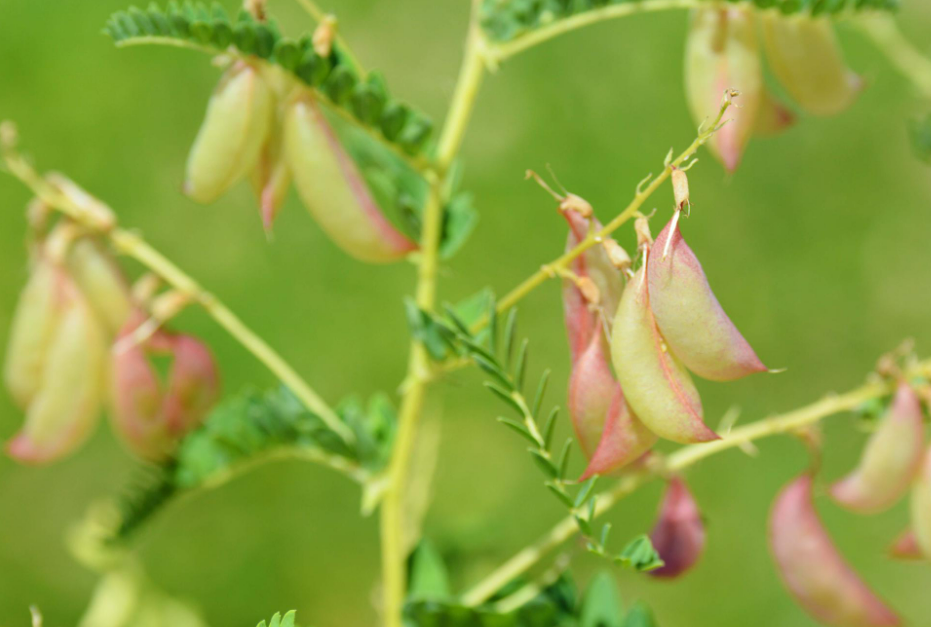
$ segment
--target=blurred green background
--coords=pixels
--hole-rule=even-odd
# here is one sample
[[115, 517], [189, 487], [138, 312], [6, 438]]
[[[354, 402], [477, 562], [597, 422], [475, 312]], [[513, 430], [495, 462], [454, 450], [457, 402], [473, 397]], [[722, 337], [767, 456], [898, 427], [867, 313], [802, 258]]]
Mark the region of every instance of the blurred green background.
[[[99, 29], [126, 0], [0, 0], [0, 116], [18, 122], [24, 147], [43, 169], [60, 169], [117, 209], [122, 224], [140, 229], [150, 241], [220, 296], [334, 402], [346, 394], [394, 390], [404, 374], [407, 342], [401, 299], [413, 287], [411, 266], [362, 266], [336, 251], [292, 196], [276, 226], [274, 243], [266, 242], [249, 188], [242, 184], [215, 206], [197, 206], [179, 193], [185, 157], [218, 74], [206, 56], [164, 48], [116, 50]], [[730, 384], [700, 384], [710, 425], [734, 404], [747, 422], [858, 385], [882, 352], [913, 336], [924, 356], [931, 352], [931, 172], [910, 154], [904, 122], [920, 110], [907, 85], [858, 34], [841, 29], [851, 63], [871, 84], [852, 109], [833, 119], [805, 119], [781, 138], [753, 141], [737, 176], [729, 177], [706, 153], [691, 174], [693, 212], [684, 229], [726, 309], [768, 364], [788, 371]], [[466, 186], [474, 192], [482, 223], [465, 251], [442, 267], [442, 297], [454, 301], [488, 284], [501, 294], [562, 250], [566, 230], [549, 197], [523, 178], [524, 170], [551, 164], [564, 184], [593, 203], [600, 217], [609, 218], [627, 203], [639, 178], [658, 169], [670, 145], [682, 149], [695, 135], [683, 97], [681, 69], [685, 14], [643, 15], [577, 32], [514, 59], [485, 82], [465, 148]], [[198, 605], [213, 626], [251, 625], [275, 611], [296, 608], [302, 623], [324, 626], [374, 625], [378, 562], [376, 519], [358, 516], [359, 490], [339, 476], [308, 464], [286, 463], [264, 467], [213, 493], [171, 508], [138, 538], [145, 565], [159, 586]], [[765, 539], [767, 509], [777, 489], [805, 465], [799, 444], [781, 438], [762, 442], [758, 459], [733, 451], [700, 464], [687, 477], [708, 519], [709, 546], [698, 568], [672, 584], [617, 570], [623, 596], [650, 602], [664, 627], [796, 627], [814, 624], [791, 603], [772, 570]], [[456, 584], [464, 588], [548, 528], [562, 515], [516, 437], [493, 421], [500, 410], [474, 374], [464, 373], [437, 388], [427, 407], [442, 427], [442, 445], [426, 531], [454, 567]], [[0, 625], [27, 625], [27, 605], [40, 605], [51, 627], [74, 624], [86, 605], [96, 578], [70, 559], [62, 536], [92, 501], [119, 492], [135, 465], [104, 426], [78, 454], [49, 468], [26, 468], [0, 458]], [[467, 14], [466, 0], [338, 0], [342, 31], [366, 63], [384, 70], [395, 93], [441, 118], [454, 83]], [[819, 509], [853, 564], [916, 626], [929, 624], [931, 565], [891, 562], [883, 555], [888, 542], [907, 523], [904, 503], [880, 516], [858, 518], [821, 499]], [[29, 195], [14, 179], [0, 175], [0, 345], [5, 345], [11, 313], [26, 275], [23, 208]], [[562, 403], [569, 361], [556, 282], [537, 291], [522, 304], [522, 329], [532, 338], [532, 363], [555, 368], [554, 402]], [[199, 312], [188, 312], [179, 323], [209, 340], [221, 360], [226, 391], [274, 383], [269, 373]], [[864, 437], [847, 416], [828, 420], [825, 477], [834, 478], [853, 464]], [[617, 543], [651, 526], [661, 486], [653, 484], [609, 513]], [[906, 1], [901, 21], [914, 41], [929, 41], [931, 5]], [[273, 0], [270, 8], [292, 35], [310, 24], [294, 2]], [[8, 437], [22, 419], [5, 394], [0, 396], [0, 437]], [[581, 582], [603, 564], [581, 551], [572, 562]], [[673, 198], [665, 186], [649, 205], [669, 213]], [[629, 228], [619, 238], [632, 245]]]

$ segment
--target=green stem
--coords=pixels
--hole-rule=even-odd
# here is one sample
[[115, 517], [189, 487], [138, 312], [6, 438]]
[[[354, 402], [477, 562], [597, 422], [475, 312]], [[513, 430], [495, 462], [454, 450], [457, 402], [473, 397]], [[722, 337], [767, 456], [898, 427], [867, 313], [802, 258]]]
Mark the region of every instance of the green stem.
[[[385, 627], [401, 627], [403, 606], [406, 589], [406, 564], [408, 547], [404, 546], [405, 515], [404, 506], [408, 473], [425, 395], [431, 377], [429, 356], [421, 343], [412, 342], [406, 384], [399, 413], [398, 427], [380, 510], [380, 533], [382, 556], [383, 615]], [[459, 150], [477, 96], [484, 70], [480, 35], [476, 23], [474, 7], [465, 54], [447, 119], [439, 139], [434, 169], [427, 173], [430, 191], [424, 210], [415, 301], [420, 309], [430, 312], [435, 308], [439, 247], [442, 233], [444, 177]]]
[[[610, 491], [598, 494], [595, 516], [602, 515], [623, 499], [651, 480], [684, 470], [705, 458], [765, 437], [792, 432], [816, 423], [829, 416], [853, 409], [867, 401], [889, 395], [894, 389], [894, 381], [871, 382], [841, 395], [831, 396], [791, 412], [766, 418], [733, 430], [730, 434], [714, 442], [684, 446], [669, 456], [664, 463], [631, 472], [620, 479]], [[562, 520], [535, 543], [523, 549], [485, 578], [462, 595], [462, 603], [471, 606], [480, 605], [513, 579], [525, 573], [548, 554], [578, 533], [578, 527], [570, 515]], [[907, 379], [917, 375], [928, 376], [931, 372], [931, 359], [916, 365], [905, 374]]]
[[857, 22], [859, 27], [888, 59], [894, 68], [911, 83], [923, 98], [931, 101], [931, 60], [923, 54], [911, 43], [904, 36], [897, 26], [893, 17], [886, 15], [872, 15]]

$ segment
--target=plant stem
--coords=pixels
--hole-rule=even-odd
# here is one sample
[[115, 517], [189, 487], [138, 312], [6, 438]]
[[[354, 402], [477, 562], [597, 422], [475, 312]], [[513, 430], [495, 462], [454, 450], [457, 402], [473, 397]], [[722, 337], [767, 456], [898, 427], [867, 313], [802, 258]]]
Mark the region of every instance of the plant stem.
[[[811, 404], [787, 413], [770, 417], [735, 429], [728, 435], [714, 442], [684, 446], [673, 453], [662, 463], [650, 468], [633, 471], [621, 478], [612, 489], [597, 495], [596, 516], [602, 515], [624, 498], [651, 480], [686, 469], [704, 458], [764, 437], [791, 432], [816, 423], [829, 416], [852, 409], [869, 400], [889, 395], [894, 389], [894, 381], [870, 382], [844, 394], [830, 396]], [[462, 603], [471, 606], [480, 605], [516, 577], [523, 574], [552, 551], [578, 533], [578, 528], [571, 515], [561, 521], [535, 543], [523, 549], [488, 576], [462, 595]], [[917, 364], [906, 373], [906, 379], [919, 375], [928, 376], [931, 372], [931, 359]]]
[[[421, 343], [414, 341], [411, 346], [407, 377], [398, 420], [398, 429], [387, 474], [388, 479], [382, 498], [380, 513], [381, 529], [383, 618], [386, 627], [401, 627], [403, 606], [406, 590], [406, 564], [408, 548], [404, 546], [405, 513], [404, 506], [409, 467], [430, 374], [429, 356]], [[439, 248], [442, 232], [445, 175], [459, 150], [478, 92], [484, 72], [482, 41], [477, 25], [477, 2], [474, 2], [465, 53], [449, 112], [439, 139], [434, 168], [425, 174], [431, 189], [424, 208], [415, 302], [420, 309], [429, 312], [435, 309]]]
[[135, 259], [203, 308], [212, 318], [261, 362], [295, 394], [307, 408], [319, 416], [328, 426], [348, 443], [355, 442], [355, 435], [329, 406], [278, 353], [241, 321], [234, 313], [212, 294], [204, 289], [192, 278], [135, 233], [119, 228], [113, 228], [102, 231], [100, 225], [89, 217], [88, 213], [67, 196], [59, 192], [34, 170], [21, 156], [9, 149], [4, 149], [4, 160], [11, 173], [25, 184], [44, 202], [88, 228], [108, 237], [117, 251]]
[[893, 17], [886, 15], [872, 15], [857, 22], [858, 26], [873, 42], [881, 52], [885, 55], [896, 70], [910, 82], [923, 98], [931, 101], [931, 60], [919, 51], [912, 43], [907, 40], [897, 26]]

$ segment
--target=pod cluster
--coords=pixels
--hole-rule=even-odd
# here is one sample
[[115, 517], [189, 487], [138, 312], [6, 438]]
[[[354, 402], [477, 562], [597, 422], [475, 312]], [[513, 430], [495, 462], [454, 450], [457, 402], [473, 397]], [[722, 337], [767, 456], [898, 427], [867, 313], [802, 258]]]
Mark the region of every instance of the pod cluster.
[[[696, 125], [716, 119], [725, 89], [740, 91], [740, 107], [729, 109], [724, 124], [707, 145], [730, 172], [737, 169], [750, 138], [776, 134], [791, 125], [795, 118], [793, 112], [773, 95], [765, 85], [761, 49], [765, 50], [769, 67], [793, 101], [808, 114], [826, 116], [838, 113], [853, 103], [864, 84], [861, 78], [846, 67], [830, 19], [814, 11], [790, 15], [777, 11], [757, 11], [738, 5], [723, 7], [710, 6], [693, 10], [686, 45], [684, 71], [688, 104]], [[758, 21], [762, 27], [762, 43], [758, 37]]]
[[[852, 568], [836, 547], [814, 508], [814, 474], [809, 472], [791, 482], [778, 495], [770, 517], [770, 543], [778, 571], [789, 591], [801, 607], [821, 623], [837, 627], [881, 627], [901, 625], [901, 620]], [[879, 418], [874, 432], [870, 435], [856, 468], [830, 487], [829, 494], [842, 507], [861, 514], [872, 514], [886, 511], [910, 491], [911, 526], [892, 543], [889, 554], [900, 559], [931, 559], [931, 450], [926, 449], [924, 434], [924, 417], [918, 396], [908, 383], [900, 382], [885, 414]]]
[[165, 10], [152, 3], [145, 11], [135, 7], [113, 14], [104, 30], [117, 43], [144, 37], [165, 37], [184, 40], [222, 52], [232, 48], [244, 55], [253, 56], [281, 67], [303, 84], [316, 90], [333, 105], [344, 108], [360, 123], [381, 134], [385, 139], [411, 155], [418, 155], [424, 152], [433, 129], [432, 123], [426, 116], [391, 97], [380, 75], [373, 72], [363, 76], [348, 57], [335, 44], [325, 57], [315, 52], [311, 35], [306, 34], [298, 39], [283, 36], [274, 21], [259, 21], [243, 9], [233, 21], [221, 5], [186, 1], [182, 4], [170, 2]]
[[[482, 7], [482, 25], [487, 34], [495, 41], [503, 42], [515, 39], [528, 32], [548, 25], [555, 21], [612, 5], [637, 4], [646, 0], [484, 0]], [[776, 9], [784, 14], [796, 14], [821, 15], [853, 10], [895, 10], [898, 6], [899, 0], [731, 0], [731, 4], [742, 4], [762, 9]]]
[[[30, 274], [16, 307], [4, 364], [4, 382], [13, 399], [25, 413], [24, 426], [5, 444], [8, 455], [24, 463], [41, 464], [61, 458], [75, 451], [93, 432], [104, 406], [109, 406], [112, 425], [135, 454], [152, 461], [165, 458], [185, 433], [198, 424], [218, 396], [217, 368], [207, 348], [194, 337], [159, 331], [144, 345], [131, 344], [127, 350], [118, 340], [127, 334], [127, 324], [134, 328], [144, 317], [118, 264], [97, 239], [65, 219], [34, 244]], [[144, 355], [147, 349], [172, 358], [171, 374], [165, 387]], [[89, 198], [71, 182], [60, 178], [55, 184], [63, 192], [81, 200]]]

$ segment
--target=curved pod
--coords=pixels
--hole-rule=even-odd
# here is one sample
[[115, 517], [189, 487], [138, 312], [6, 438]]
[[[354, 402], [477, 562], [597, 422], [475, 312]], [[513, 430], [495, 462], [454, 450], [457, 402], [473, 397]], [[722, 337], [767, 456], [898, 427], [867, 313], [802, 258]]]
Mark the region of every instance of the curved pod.
[[650, 575], [663, 578], [675, 578], [689, 570], [696, 564], [704, 549], [706, 538], [706, 534], [700, 511], [694, 498], [681, 478], [675, 477], [669, 481], [662, 503], [657, 521], [650, 535], [652, 544], [665, 563], [662, 567], [648, 572]]
[[63, 286], [63, 303], [61, 316], [49, 345], [42, 374], [42, 386], [29, 405], [25, 422], [21, 430], [7, 445], [8, 454], [20, 461], [30, 463], [48, 462], [66, 455], [78, 447], [90, 433], [98, 417], [102, 400], [106, 365], [106, 344], [105, 333], [88, 303], [72, 283], [68, 282]]
[[205, 118], [189, 155], [184, 192], [200, 203], [213, 202], [256, 165], [270, 130], [274, 108], [274, 94], [257, 69], [244, 62], [237, 62], [223, 77], [210, 99]]
[[649, 273], [650, 304], [658, 326], [668, 345], [685, 367], [701, 377], [716, 381], [727, 381], [768, 370], [725, 313], [711, 289], [699, 261], [683, 239], [676, 220], [671, 220], [658, 236], [650, 252]]
[[811, 114], [827, 116], [838, 113], [853, 103], [863, 86], [862, 79], [846, 67], [830, 21], [826, 18], [813, 18], [806, 16], [783, 16], [773, 12], [765, 12], [763, 18], [763, 29], [766, 52], [773, 71], [787, 91], [800, 106]]
[[682, 443], [693, 443], [713, 440], [719, 437], [703, 423], [703, 412], [699, 395], [687, 371], [667, 347], [651, 311], [649, 285], [646, 275], [649, 263], [645, 263], [636, 274], [623, 293], [613, 325], [611, 351], [615, 371], [632, 410], [648, 428], [660, 437]]
[[338, 137], [311, 95], [306, 94], [288, 107], [284, 123], [284, 151], [298, 192], [304, 204], [330, 238], [346, 252], [361, 261], [381, 263], [399, 260], [415, 249], [415, 245], [386, 219], [363, 179], [356, 164], [342, 146]]
[[921, 463], [923, 451], [923, 416], [919, 400], [913, 390], [905, 383], [900, 383], [891, 406], [867, 443], [858, 466], [854, 471], [831, 487], [831, 495], [840, 504], [852, 510], [865, 513], [879, 512], [889, 508], [905, 494]]
[[803, 475], [786, 486], [777, 497], [770, 516], [770, 544], [781, 577], [795, 600], [819, 622], [834, 627], [893, 627], [901, 624], [897, 616], [869, 588], [851, 568], [837, 550], [815, 511], [812, 494], [812, 476]]
[[921, 468], [912, 488], [910, 505], [912, 528], [917, 544], [923, 555], [931, 560], [931, 448], [926, 453]]
[[725, 90], [740, 90], [739, 107], [731, 107], [725, 117], [728, 122], [715, 135], [707, 145], [729, 171], [736, 171], [747, 143], [753, 134], [763, 94], [762, 68], [753, 17], [753, 12], [738, 8], [713, 8], [693, 9], [686, 45], [685, 71], [686, 93], [691, 113], [696, 124], [709, 123], [716, 118], [722, 105]]
[[130, 315], [132, 304], [129, 285], [114, 259], [105, 253], [97, 242], [89, 238], [82, 238], [73, 243], [68, 258], [68, 271], [111, 336], [115, 336], [126, 322]]

